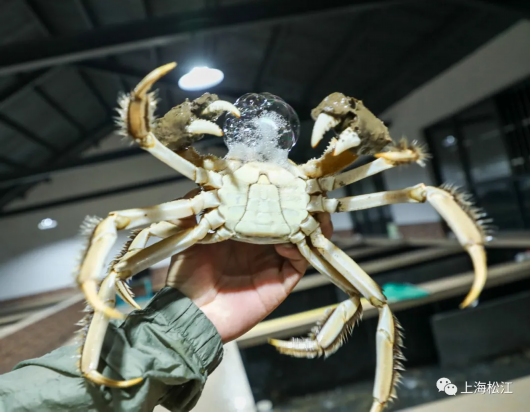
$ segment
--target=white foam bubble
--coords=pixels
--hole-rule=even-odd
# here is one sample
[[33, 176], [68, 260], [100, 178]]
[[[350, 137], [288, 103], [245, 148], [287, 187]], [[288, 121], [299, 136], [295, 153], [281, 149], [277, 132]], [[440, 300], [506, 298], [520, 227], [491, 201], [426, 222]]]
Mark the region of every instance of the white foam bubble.
[[233, 158], [241, 160], [245, 162], [255, 161], [262, 162], [269, 162], [284, 166], [288, 165], [288, 157], [289, 149], [285, 149], [278, 146], [280, 133], [288, 127], [288, 123], [283, 117], [276, 113], [271, 111], [264, 111], [258, 116], [243, 121], [243, 125], [239, 127], [236, 136], [230, 136], [225, 140], [229, 150], [226, 158]]

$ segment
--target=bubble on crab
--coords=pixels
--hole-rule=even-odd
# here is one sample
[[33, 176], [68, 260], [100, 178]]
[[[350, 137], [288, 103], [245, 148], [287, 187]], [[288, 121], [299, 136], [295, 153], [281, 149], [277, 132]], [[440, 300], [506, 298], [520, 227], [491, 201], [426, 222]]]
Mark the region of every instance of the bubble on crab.
[[240, 119], [231, 115], [227, 116], [224, 126], [225, 142], [229, 150], [227, 158], [237, 159], [246, 162], [254, 161], [275, 163], [284, 166], [288, 165], [288, 153], [295, 144], [299, 136], [300, 130], [300, 124], [297, 114], [284, 100], [277, 96], [267, 93], [258, 94], [250, 93], [244, 95], [237, 100], [235, 106], [239, 108], [241, 115]]

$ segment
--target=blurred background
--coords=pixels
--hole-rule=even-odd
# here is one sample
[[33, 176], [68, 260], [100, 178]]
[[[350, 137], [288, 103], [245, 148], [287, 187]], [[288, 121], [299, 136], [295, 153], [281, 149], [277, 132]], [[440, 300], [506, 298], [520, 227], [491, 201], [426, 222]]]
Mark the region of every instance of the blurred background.
[[[156, 204], [185, 195], [195, 185], [115, 134], [113, 121], [118, 93], [128, 91], [149, 71], [172, 60], [180, 65], [158, 83], [161, 115], [184, 100], [209, 91], [232, 103], [244, 93], [266, 91], [283, 97], [298, 113], [302, 127], [301, 136], [290, 157], [299, 164], [321, 153], [326, 144], [310, 149], [311, 109], [335, 90], [360, 99], [388, 125], [395, 141], [402, 136], [425, 143], [433, 157], [426, 167], [413, 166], [393, 169], [333, 193], [337, 197], [402, 188], [418, 184], [438, 185], [447, 182], [463, 187], [493, 219], [497, 236], [488, 246], [490, 277], [478, 306], [461, 312], [457, 307], [472, 282], [471, 262], [435, 211], [428, 205], [396, 205], [333, 216], [336, 242], [384, 287], [405, 330], [406, 369], [397, 399], [388, 410], [441, 411], [451, 410], [527, 411], [530, 394], [530, 157], [530, 2], [523, 0], [328, 0], [324, 1], [174, 0], [1, 0], [0, 13], [0, 374], [8, 371], [21, 360], [37, 357], [71, 341], [84, 302], [73, 283], [72, 271], [82, 245], [77, 229], [86, 215], [105, 216], [109, 211]], [[345, 346], [329, 359], [305, 360], [278, 355], [267, 343], [267, 338], [305, 335], [327, 306], [341, 301], [345, 296], [311, 268], [294, 293], [266, 320], [236, 342], [226, 346], [226, 360], [212, 376], [196, 411], [369, 411], [375, 366], [375, 311], [369, 309]], [[200, 65], [223, 71], [224, 81], [199, 92], [182, 90], [179, 78]], [[163, 286], [167, 260], [136, 276], [131, 286], [143, 303]], [[226, 151], [221, 138], [206, 138], [196, 145], [199, 150], [222, 156]], [[472, 394], [481, 382], [503, 382], [512, 393]], [[436, 381], [445, 376], [458, 386], [457, 396], [450, 397], [436, 388]], [[128, 235], [120, 236], [116, 251]], [[361, 157], [357, 165], [372, 160]]]

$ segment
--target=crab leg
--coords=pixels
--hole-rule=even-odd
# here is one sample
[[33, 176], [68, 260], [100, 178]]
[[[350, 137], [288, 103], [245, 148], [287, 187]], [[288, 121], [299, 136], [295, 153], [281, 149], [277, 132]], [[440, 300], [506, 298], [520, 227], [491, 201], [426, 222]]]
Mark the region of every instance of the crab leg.
[[[181, 231], [157, 243], [135, 253], [115, 264], [112, 271], [103, 281], [98, 297], [108, 307], [115, 305], [115, 295], [116, 291], [115, 284], [120, 280], [126, 279], [157, 262], [178, 253], [192, 246], [205, 237], [209, 230], [214, 229], [221, 224], [218, 213], [214, 211], [204, 216], [197, 226], [191, 229]], [[96, 309], [93, 319], [89, 327], [87, 337], [83, 347], [81, 359], [81, 370], [84, 376], [96, 384], [121, 388], [131, 386], [141, 382], [143, 378], [137, 378], [126, 381], [116, 381], [102, 376], [97, 370], [100, 354], [109, 320], [105, 312]]]
[[313, 358], [321, 356], [327, 357], [336, 352], [351, 333], [353, 328], [360, 319], [362, 315], [362, 307], [359, 295], [355, 294], [349, 299], [344, 301], [335, 308], [330, 310], [325, 314], [323, 319], [312, 330], [312, 332], [308, 338], [294, 338], [289, 341], [270, 339], [269, 343], [275, 347], [281, 353], [296, 357], [307, 358]]
[[296, 245], [304, 258], [320, 273], [324, 276], [329, 278], [331, 282], [345, 292], [351, 295], [354, 294], [358, 294], [358, 291], [352, 286], [350, 282], [346, 279], [317, 253], [314, 252], [308, 245], [305, 238], [301, 239]]
[[376, 193], [367, 195], [340, 198], [336, 212], [353, 211], [391, 204], [400, 203], [420, 203], [429, 202], [444, 219], [455, 234], [461, 245], [466, 249], [473, 263], [475, 274], [475, 278], [470, 291], [459, 307], [463, 308], [467, 307], [478, 298], [486, 282], [487, 274], [486, 254], [484, 249], [485, 235], [480, 224], [484, 222], [478, 219], [483, 217], [468, 203], [462, 195], [445, 189], [427, 186], [421, 184], [416, 186], [400, 190]]
[[192, 229], [184, 230], [179, 232], [129, 256], [125, 256], [117, 263], [113, 266], [113, 270], [118, 274], [119, 279], [124, 280], [133, 276], [137, 273], [150, 267], [154, 264], [171, 256], [177, 254], [190, 247], [204, 238], [212, 228], [210, 222], [203, 217], [199, 224]]
[[[125, 259], [137, 253], [146, 247], [147, 242], [152, 236], [164, 239], [180, 232], [184, 229], [183, 228], [173, 223], [162, 221], [140, 231], [133, 236], [125, 247], [121, 255], [115, 259], [118, 263], [121, 259]], [[116, 288], [118, 293], [123, 300], [138, 310], [142, 308], [135, 302], [132, 292], [125, 281], [118, 279], [116, 282]]]
[[[124, 381], [116, 381], [105, 377], [96, 370], [100, 361], [100, 357], [104, 336], [109, 323], [109, 318], [102, 312], [96, 311], [92, 318], [83, 348], [81, 359], [81, 370], [84, 376], [91, 381], [102, 385], [119, 388], [124, 388], [135, 385], [142, 381], [142, 378], [135, 378]], [[116, 291], [115, 287], [116, 273], [111, 273], [102, 283], [98, 294], [99, 300], [109, 307], [114, 307]]]
[[400, 379], [400, 371], [404, 370], [401, 362], [404, 358], [401, 351], [402, 343], [402, 338], [401, 327], [387, 304], [384, 304], [379, 310], [379, 317], [376, 335], [376, 355], [377, 361], [375, 383], [373, 394], [374, 400], [370, 412], [381, 412], [389, 401], [396, 397], [395, 388]]
[[[318, 178], [315, 183], [310, 182], [314, 192], [319, 191], [331, 191], [348, 185], [368, 177], [398, 166], [416, 163], [422, 165], [428, 155], [424, 153], [422, 148], [416, 144], [409, 144], [402, 140], [400, 146], [394, 147], [394, 151], [382, 152], [375, 155], [378, 159], [364, 165], [334, 176], [329, 176]], [[340, 141], [335, 148], [336, 155]], [[347, 133], [347, 129], [342, 133]]]
[[374, 401], [370, 412], [380, 412], [394, 396], [394, 390], [399, 378], [399, 371], [403, 369], [400, 362], [403, 358], [400, 347], [402, 342], [398, 329], [398, 324], [387, 304], [386, 298], [376, 283], [350, 258], [323, 235], [319, 227], [310, 236], [313, 244], [326, 260], [346, 278], [375, 306], [379, 309], [379, 319], [376, 337], [377, 343], [377, 361], [375, 382], [373, 394]]
[[395, 167], [395, 165], [382, 158], [381, 158], [364, 165], [334, 176], [329, 176], [317, 179], [319, 189], [320, 188], [324, 191], [331, 191], [345, 186], [384, 171]]
[[296, 244], [301, 253], [315, 269], [328, 278], [338, 287], [350, 295], [350, 299], [343, 302], [336, 308], [327, 313], [324, 318], [318, 324], [308, 338], [298, 339], [294, 339], [287, 341], [272, 339], [268, 342], [274, 346], [282, 353], [297, 357], [313, 358], [321, 355], [329, 356], [337, 351], [362, 315], [362, 307], [360, 303], [359, 293], [350, 283], [328, 263], [322, 259], [319, 255], [310, 249], [304, 237]]
[[310, 236], [313, 244], [324, 258], [328, 262], [357, 290], [376, 307], [379, 307], [386, 299], [379, 285], [356, 263], [343, 251], [322, 235], [321, 229], [317, 228]]
[[[207, 171], [197, 167], [162, 144], [151, 131], [152, 114], [156, 104], [154, 97], [149, 91], [154, 83], [174, 68], [177, 63], [169, 63], [154, 70], [145, 77], [130, 94], [126, 96], [120, 101], [123, 133], [130, 136], [145, 150], [175, 170], [197, 183], [203, 184], [207, 183], [214, 187], [219, 188], [221, 184], [219, 175], [212, 171]], [[192, 134], [210, 134], [222, 137], [223, 132], [215, 123], [202, 119], [198, 119], [187, 125], [187, 131]], [[229, 102], [217, 101], [210, 104], [203, 112], [204, 114], [227, 110], [235, 115], [240, 116], [239, 110]]]
[[98, 280], [103, 269], [108, 255], [116, 240], [118, 230], [130, 229], [162, 220], [173, 220], [195, 215], [206, 208], [214, 207], [220, 204], [215, 191], [210, 192], [203, 192], [191, 199], [182, 199], [147, 208], [132, 209], [112, 212], [103, 220], [92, 226], [89, 235], [89, 244], [77, 277], [77, 282], [83, 291], [88, 302], [95, 309], [105, 313], [112, 318], [122, 318], [121, 313], [103, 304], [98, 297], [97, 290]]

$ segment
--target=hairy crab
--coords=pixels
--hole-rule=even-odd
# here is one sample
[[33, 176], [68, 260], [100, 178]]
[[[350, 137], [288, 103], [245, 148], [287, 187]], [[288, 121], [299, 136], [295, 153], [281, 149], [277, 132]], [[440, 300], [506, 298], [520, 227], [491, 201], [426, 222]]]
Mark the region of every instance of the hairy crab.
[[[485, 234], [480, 223], [481, 216], [465, 197], [449, 187], [432, 187], [421, 184], [404, 189], [342, 198], [327, 198], [328, 192], [397, 166], [423, 162], [427, 156], [417, 144], [393, 143], [385, 125], [358, 100], [336, 93], [327, 97], [311, 112], [315, 122], [311, 142], [314, 148], [329, 129], [337, 133], [322, 156], [299, 166], [288, 160], [288, 153], [299, 133], [299, 120], [293, 109], [279, 97], [267, 93], [244, 95], [234, 105], [209, 94], [175, 107], [160, 119], [154, 120], [155, 99], [150, 89], [157, 80], [175, 67], [175, 62], [156, 69], [145, 77], [132, 92], [120, 100], [120, 124], [123, 134], [129, 136], [143, 149], [199, 185], [201, 191], [193, 198], [172, 201], [155, 206], [111, 212], [105, 219], [87, 218], [85, 225], [89, 241], [78, 271], [77, 280], [92, 310], [88, 317], [80, 363], [81, 372], [89, 381], [106, 386], [124, 388], [137, 384], [142, 377], [118, 382], [104, 377], [97, 369], [105, 332], [110, 318], [122, 318], [122, 314], [115, 309], [116, 292], [132, 306], [137, 307], [126, 281], [140, 271], [197, 243], [214, 243], [229, 239], [258, 244], [293, 243], [313, 267], [348, 294], [349, 298], [327, 314], [310, 336], [287, 341], [275, 340], [270, 341], [280, 352], [294, 356], [311, 358], [330, 355], [336, 351], [361, 317], [363, 297], [379, 310], [377, 333], [377, 364], [372, 411], [380, 411], [392, 398], [402, 365], [400, 325], [390, 309], [381, 288], [347, 255], [324, 236], [314, 215], [321, 212], [338, 213], [398, 203], [428, 202], [442, 215], [472, 259], [476, 276], [471, 290], [461, 305], [465, 308], [478, 298], [486, 279]], [[199, 155], [190, 145], [205, 134], [224, 136], [229, 152], [225, 158]], [[119, 231], [141, 227], [133, 235], [101, 281], [105, 261]], [[340, 173], [361, 155], [374, 155], [377, 159], [365, 165]], [[197, 225], [190, 229], [181, 228], [173, 222], [193, 215], [197, 216]], [[227, 112], [224, 131], [215, 122], [223, 112]], [[161, 238], [159, 242], [146, 247], [149, 237]]]

